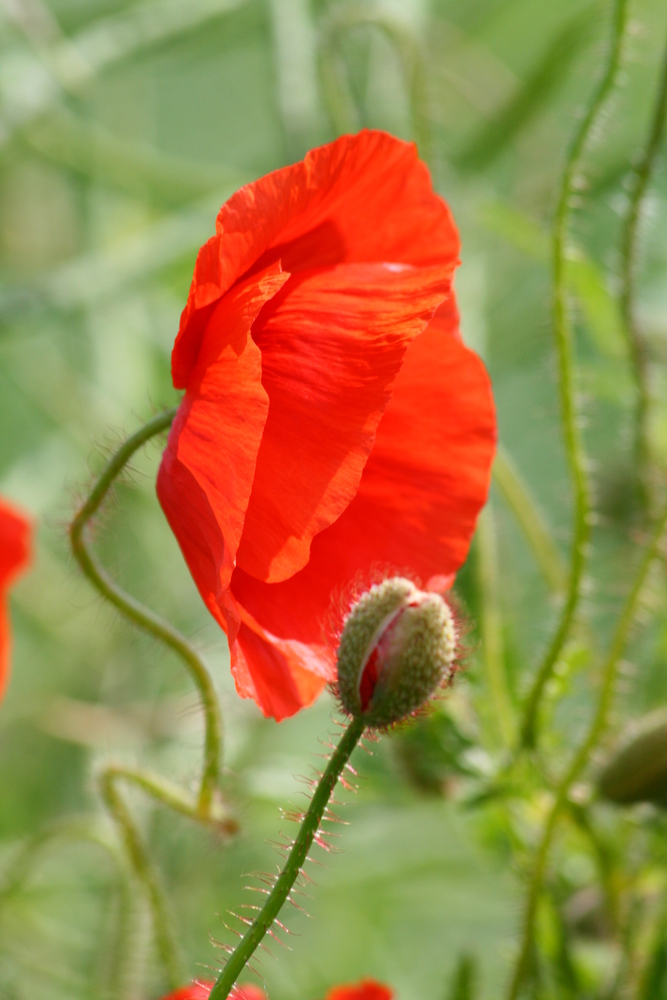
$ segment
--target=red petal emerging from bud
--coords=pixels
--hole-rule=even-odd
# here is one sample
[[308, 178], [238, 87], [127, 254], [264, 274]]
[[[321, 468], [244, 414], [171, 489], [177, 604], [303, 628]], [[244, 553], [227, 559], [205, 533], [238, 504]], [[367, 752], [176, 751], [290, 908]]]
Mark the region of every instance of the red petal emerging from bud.
[[370, 978], [366, 978], [354, 984], [341, 985], [334, 987], [327, 993], [325, 1000], [393, 1000], [394, 992], [388, 987]]

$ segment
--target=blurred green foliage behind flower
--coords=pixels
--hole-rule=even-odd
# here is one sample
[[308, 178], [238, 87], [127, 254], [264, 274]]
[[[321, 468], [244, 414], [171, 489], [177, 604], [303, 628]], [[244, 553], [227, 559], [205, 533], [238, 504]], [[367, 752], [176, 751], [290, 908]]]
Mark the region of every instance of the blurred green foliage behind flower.
[[[456, 589], [473, 627], [467, 674], [432, 716], [377, 746], [346, 819], [345, 853], [323, 871], [309, 908], [314, 920], [291, 914], [295, 951], [261, 959], [273, 1000], [322, 996], [330, 983], [372, 975], [395, 986], [400, 1000], [498, 996], [514, 962], [524, 880], [557, 777], [587, 728], [599, 680], [598, 663], [614, 626], [646, 528], [637, 487], [633, 423], [635, 395], [619, 300], [620, 242], [630, 168], [645, 146], [658, 88], [667, 17], [661, 0], [632, 0], [620, 75], [577, 177], [566, 278], [573, 301], [579, 392], [596, 509], [581, 615], [547, 685], [539, 748], [503, 779], [506, 747], [515, 738], [519, 707], [554, 624], [568, 559], [572, 503], [561, 434], [550, 312], [549, 236], [566, 149], [604, 58], [612, 12], [609, 2], [521, 0], [122, 0], [6, 0], [0, 20], [0, 491], [41, 519], [34, 571], [17, 585], [12, 602], [15, 642], [13, 679], [0, 714], [0, 995], [4, 1000], [150, 997], [159, 988], [146, 913], [128, 901], [105, 826], [84, 826], [89, 839], [71, 844], [65, 835], [34, 843], [34, 861], [23, 871], [18, 861], [26, 839], [73, 816], [103, 816], [88, 774], [102, 757], [150, 765], [187, 783], [196, 773], [203, 731], [197, 703], [175, 660], [134, 632], [98, 601], [73, 567], [63, 532], [79, 493], [124, 433], [176, 398], [169, 375], [169, 356], [198, 246], [211, 234], [217, 207], [242, 183], [299, 157], [313, 145], [367, 124], [416, 140], [461, 228], [464, 261], [456, 279], [464, 339], [484, 356], [493, 379], [503, 448], [492, 497]], [[225, 640], [202, 607], [153, 494], [159, 448], [140, 455], [98, 527], [97, 548], [122, 584], [197, 639], [220, 687], [226, 726], [226, 779], [242, 828], [231, 846], [140, 799], [131, 800], [167, 880], [191, 974], [204, 976], [217, 959], [206, 935], [225, 936], [220, 911], [241, 899], [243, 870], [274, 870], [278, 804], [298, 799], [312, 748], [327, 729], [333, 702], [327, 699], [279, 727], [231, 692]], [[624, 985], [646, 1000], [665, 995], [665, 819], [654, 805], [620, 807], [594, 800], [593, 766], [573, 789], [539, 900], [531, 987], [537, 996], [611, 996]], [[646, 352], [650, 493], [658, 496], [667, 466], [667, 172], [662, 158], [652, 178], [641, 221], [636, 314]], [[667, 701], [667, 597], [662, 563], [652, 569], [599, 759], [626, 724]], [[133, 953], [118, 953], [119, 917], [132, 928]]]

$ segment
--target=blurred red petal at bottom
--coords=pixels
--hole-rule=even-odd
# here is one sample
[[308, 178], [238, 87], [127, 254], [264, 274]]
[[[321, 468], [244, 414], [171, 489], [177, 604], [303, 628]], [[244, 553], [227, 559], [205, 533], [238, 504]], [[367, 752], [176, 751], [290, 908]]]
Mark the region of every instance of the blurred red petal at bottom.
[[325, 1000], [393, 1000], [394, 991], [385, 985], [370, 978], [365, 978], [356, 983], [336, 986], [330, 989], [326, 995]]
[[[175, 991], [161, 1000], [207, 1000], [214, 985], [213, 981], [198, 981]], [[246, 984], [234, 987], [230, 995], [233, 1000], [267, 1000], [266, 995], [261, 988], [253, 984]]]

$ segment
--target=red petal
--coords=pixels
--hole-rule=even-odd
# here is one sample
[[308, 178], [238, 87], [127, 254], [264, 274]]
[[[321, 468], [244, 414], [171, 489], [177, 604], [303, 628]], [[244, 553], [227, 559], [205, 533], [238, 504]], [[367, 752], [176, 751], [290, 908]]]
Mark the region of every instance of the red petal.
[[370, 978], [366, 978], [355, 984], [342, 985], [331, 988], [326, 995], [325, 1000], [391, 1000], [394, 996], [394, 991], [388, 987]]
[[[200, 981], [202, 982], [193, 983], [179, 989], [162, 998], [162, 1000], [207, 1000], [215, 982], [210, 981]], [[259, 1000], [259, 998], [249, 997], [245, 1000]]]
[[238, 190], [222, 208], [217, 219], [217, 234], [200, 250], [188, 299], [172, 355], [172, 372], [175, 387], [185, 388], [196, 361], [207, 321], [214, 303], [250, 268], [259, 269], [282, 257], [286, 269], [292, 271], [346, 262], [392, 261], [419, 265], [456, 264], [459, 248], [458, 235], [446, 203], [433, 192], [427, 167], [417, 158], [416, 147], [382, 132], [364, 131], [310, 151], [301, 162], [272, 173]]
[[239, 602], [270, 634], [307, 643], [322, 643], [323, 625], [333, 598], [356, 579], [367, 580], [376, 568], [415, 574], [426, 585], [433, 576], [444, 577], [456, 571], [465, 559], [478, 513], [486, 499], [496, 436], [495, 415], [489, 380], [481, 361], [456, 338], [450, 326], [438, 318], [411, 344], [395, 386], [394, 393], [379, 426], [374, 449], [364, 469], [357, 495], [336, 522], [313, 539], [309, 564], [291, 579], [278, 584], [266, 584], [237, 569], [232, 578], [232, 591]]
[[7, 685], [9, 674], [11, 636], [6, 601], [9, 588], [16, 577], [28, 566], [31, 555], [30, 535], [31, 531], [30, 523], [24, 514], [4, 500], [0, 499], [0, 700], [3, 695]]
[[373, 264], [347, 264], [294, 276], [264, 310], [253, 327], [253, 337], [262, 352], [262, 383], [269, 396], [269, 413], [258, 454], [256, 472], [238, 554], [238, 565], [249, 574], [268, 582], [280, 582], [306, 566], [313, 537], [336, 520], [356, 494], [363, 469], [373, 446], [377, 426], [387, 405], [409, 343], [422, 331], [451, 288], [451, 267], [416, 268], [405, 265]]
[[268, 398], [261, 384], [261, 353], [249, 334], [251, 326], [263, 304], [280, 289], [289, 276], [276, 267], [239, 285], [219, 302], [208, 324], [197, 364], [192, 372], [184, 398], [176, 416], [158, 474], [157, 491], [161, 505], [179, 543], [199, 591], [212, 614], [226, 628], [227, 622], [219, 601], [229, 583], [241, 534], [255, 469], [256, 458], [268, 410]]

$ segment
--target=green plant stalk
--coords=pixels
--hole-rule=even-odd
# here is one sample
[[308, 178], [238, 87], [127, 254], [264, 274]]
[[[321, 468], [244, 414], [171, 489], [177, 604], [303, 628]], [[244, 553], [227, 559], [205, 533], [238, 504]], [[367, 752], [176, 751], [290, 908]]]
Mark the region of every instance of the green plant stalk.
[[138, 627], [173, 650], [183, 661], [199, 692], [205, 719], [204, 762], [198, 798], [198, 813], [204, 820], [208, 817], [218, 784], [220, 760], [222, 724], [215, 689], [205, 664], [183, 636], [174, 628], [121, 589], [109, 576], [90, 551], [84, 533], [86, 525], [98, 510], [113, 483], [135, 452], [154, 436], [163, 432], [171, 425], [176, 411], [171, 409], [155, 417], [124, 442], [111, 458], [70, 525], [70, 539], [73, 552], [83, 572], [102, 595]]
[[508, 995], [510, 1000], [516, 1000], [528, 969], [533, 944], [535, 915], [550, 848], [558, 818], [566, 805], [571, 788], [583, 770], [606, 725], [612, 701], [619, 660], [625, 648], [643, 586], [667, 524], [667, 506], [657, 522], [643, 556], [614, 633], [610, 647], [602, 668], [602, 679], [596, 709], [587, 734], [574, 756], [565, 774], [557, 787], [554, 800], [547, 818], [532, 866], [524, 920], [521, 947]]
[[230, 956], [221, 974], [210, 993], [209, 1000], [226, 1000], [239, 976], [275, 920], [286, 901], [305, 862], [323, 818], [324, 812], [342, 771], [347, 763], [364, 730], [362, 718], [354, 717], [348, 725], [331, 757], [327, 766], [318, 783], [286, 862], [262, 909]]
[[514, 515], [531, 549], [548, 587], [553, 594], [561, 594], [566, 587], [567, 572], [562, 559], [534, 499], [506, 449], [499, 444], [493, 468], [493, 478], [504, 499]]
[[645, 506], [647, 499], [646, 471], [650, 456], [647, 438], [647, 419], [650, 402], [646, 348], [639, 330], [635, 313], [635, 287], [639, 246], [638, 234], [642, 205], [655, 165], [664, 132], [667, 115], [667, 46], [664, 51], [659, 87], [647, 140], [638, 162], [629, 177], [627, 208], [621, 238], [621, 283], [620, 304], [624, 330], [627, 340], [635, 378], [636, 398], [634, 441], [634, 455], [638, 476], [640, 497]]
[[480, 628], [482, 639], [482, 654], [495, 722], [501, 745], [511, 747], [514, 741], [515, 731], [512, 702], [505, 668], [502, 615], [500, 605], [497, 542], [494, 513], [490, 501], [479, 517], [476, 535], [478, 574], [482, 608], [480, 618]]
[[148, 773], [143, 770], [114, 764], [106, 766], [105, 771], [114, 778], [136, 786], [156, 801], [196, 822], [210, 824], [219, 832], [230, 835], [238, 832], [238, 823], [226, 810], [223, 803], [214, 799], [206, 814], [202, 815], [198, 798], [192, 795], [178, 785], [165, 779], [161, 776]]
[[101, 796], [107, 808], [122, 831], [125, 847], [135, 873], [145, 887], [150, 901], [156, 945], [159, 956], [167, 976], [169, 988], [173, 990], [179, 987], [185, 980], [185, 971], [181, 960], [178, 940], [170, 919], [167, 904], [158, 874], [153, 865], [125, 802], [116, 788], [116, 780], [118, 776], [111, 768], [100, 772], [98, 781]]
[[352, 29], [361, 27], [374, 28], [384, 34], [398, 56], [409, 101], [415, 134], [421, 157], [429, 163], [431, 157], [432, 145], [424, 56], [418, 41], [405, 25], [391, 16], [378, 4], [354, 1], [340, 4], [333, 14], [324, 20], [320, 29], [319, 54], [324, 93], [332, 122], [339, 133], [349, 130], [345, 124], [357, 119], [358, 115], [344, 77], [343, 65], [337, 61], [340, 38]]
[[611, 42], [604, 72], [586, 112], [577, 128], [567, 153], [555, 215], [552, 242], [553, 327], [558, 361], [561, 416], [566, 456], [574, 493], [574, 521], [568, 587], [558, 624], [525, 702], [521, 735], [522, 746], [531, 747], [535, 745], [541, 697], [568, 637], [579, 602], [586, 561], [590, 529], [589, 494], [584, 445], [579, 428], [575, 393], [573, 332], [568, 312], [566, 251], [570, 203], [580, 162], [587, 140], [612, 89], [620, 63], [627, 20], [628, 0], [615, 0]]
[[99, 785], [103, 800], [122, 833], [127, 853], [138, 880], [144, 885], [151, 908], [156, 945], [171, 988], [176, 988], [184, 979], [184, 972], [178, 956], [178, 943], [159, 879], [127, 807], [116, 786], [118, 781], [132, 782], [158, 801], [197, 821], [214, 825], [230, 833], [236, 826], [226, 815], [218, 794], [222, 725], [216, 693], [206, 666], [184, 637], [170, 625], [123, 591], [109, 576], [88, 547], [85, 536], [86, 525], [99, 509], [113, 483], [135, 452], [154, 436], [164, 431], [171, 425], [176, 411], [172, 409], [155, 417], [124, 442], [111, 458], [70, 525], [70, 539], [73, 552], [83, 572], [102, 595], [134, 624], [177, 653], [185, 665], [199, 692], [205, 719], [204, 757], [198, 794], [194, 800], [169, 783], [135, 769], [110, 765], [99, 775]]

